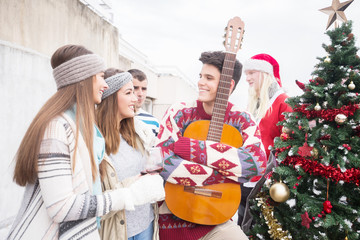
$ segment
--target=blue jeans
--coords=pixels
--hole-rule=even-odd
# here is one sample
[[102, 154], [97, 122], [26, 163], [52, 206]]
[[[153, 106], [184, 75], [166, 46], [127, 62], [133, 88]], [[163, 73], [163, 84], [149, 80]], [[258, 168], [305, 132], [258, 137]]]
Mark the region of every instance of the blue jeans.
[[153, 220], [149, 225], [149, 227], [142, 232], [136, 235], [129, 238], [127, 239], [130, 240], [151, 240], [153, 236], [154, 229], [153, 228]]

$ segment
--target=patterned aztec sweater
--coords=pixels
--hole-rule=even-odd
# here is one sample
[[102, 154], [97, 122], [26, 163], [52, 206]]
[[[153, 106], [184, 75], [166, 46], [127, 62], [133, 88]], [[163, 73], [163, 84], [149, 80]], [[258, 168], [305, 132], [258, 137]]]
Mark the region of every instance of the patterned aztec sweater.
[[[207, 114], [204, 110], [201, 102], [198, 101], [190, 103], [182, 103], [176, 104], [169, 108], [163, 119], [159, 130], [157, 146], [161, 147], [164, 154], [164, 170], [161, 174], [166, 181], [177, 184], [196, 186], [201, 186], [227, 182], [237, 182], [242, 183], [250, 181], [257, 181], [260, 176], [264, 173], [266, 165], [266, 157], [263, 146], [261, 142], [259, 129], [249, 113], [241, 111], [232, 104], [228, 104], [225, 116], [225, 123], [235, 127], [241, 134], [243, 138], [243, 146], [238, 149], [227, 145], [207, 140], [203, 141], [182, 137], [185, 130], [190, 123], [199, 120], [210, 120], [211, 116]], [[195, 239], [199, 239], [216, 226], [207, 226], [191, 223], [178, 218], [169, 212], [168, 213], [160, 211], [159, 223], [160, 231], [160, 239], [186, 239], [190, 240]]]
[[92, 177], [88, 151], [85, 143], [81, 135], [79, 136], [75, 168], [72, 172], [74, 166], [73, 157], [75, 141], [75, 125], [70, 116], [63, 114], [50, 122], [46, 130], [41, 144], [38, 162], [38, 179], [35, 184], [27, 184], [21, 208], [9, 233], [8, 239], [100, 239], [97, 227], [96, 216], [101, 216], [111, 211], [112, 206], [111, 196], [107, 193], [98, 195], [92, 195]]

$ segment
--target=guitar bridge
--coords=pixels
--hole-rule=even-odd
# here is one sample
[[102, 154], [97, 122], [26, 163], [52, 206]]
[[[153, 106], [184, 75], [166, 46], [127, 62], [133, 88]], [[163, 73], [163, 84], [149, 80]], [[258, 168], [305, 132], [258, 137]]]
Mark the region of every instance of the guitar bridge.
[[222, 197], [222, 192], [220, 191], [209, 189], [193, 186], [184, 186], [184, 191], [187, 192], [207, 197], [219, 198], [220, 200]]

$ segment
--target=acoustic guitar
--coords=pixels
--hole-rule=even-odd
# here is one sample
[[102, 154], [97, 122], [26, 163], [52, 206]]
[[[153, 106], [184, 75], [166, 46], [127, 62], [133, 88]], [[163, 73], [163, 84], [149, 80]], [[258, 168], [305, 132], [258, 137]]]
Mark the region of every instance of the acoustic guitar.
[[[200, 187], [196, 186], [187, 186], [166, 182], [165, 187], [165, 200], [170, 211], [176, 216], [184, 220], [195, 223], [205, 225], [217, 225], [225, 222], [231, 218], [236, 212], [240, 203], [241, 197], [240, 185], [236, 183], [223, 183], [204, 186]], [[236, 52], [240, 49], [244, 30], [244, 23], [238, 16], [230, 19], [226, 28], [225, 42], [224, 43], [226, 49], [224, 62], [218, 87], [211, 121], [205, 120], [196, 121], [190, 124], [186, 129], [184, 133], [184, 137], [200, 140], [210, 140], [222, 143], [238, 148], [242, 146], [243, 142], [241, 134], [237, 129], [230, 125], [224, 124], [224, 119], [230, 93], [230, 89], [236, 58]]]

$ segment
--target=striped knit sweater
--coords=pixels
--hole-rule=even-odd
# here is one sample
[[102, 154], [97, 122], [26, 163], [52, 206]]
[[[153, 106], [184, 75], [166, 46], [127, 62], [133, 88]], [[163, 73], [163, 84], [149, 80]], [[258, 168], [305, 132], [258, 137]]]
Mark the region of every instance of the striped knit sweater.
[[8, 239], [100, 239], [97, 227], [96, 217], [104, 215], [111, 210], [111, 199], [110, 194], [92, 195], [92, 186], [93, 184], [88, 151], [85, 143], [81, 135], [79, 136], [78, 147], [76, 154], [76, 162], [74, 171], [72, 171], [74, 166], [73, 157], [75, 141], [75, 124], [71, 118], [65, 114], [50, 121], [41, 144], [38, 162], [38, 178], [35, 184], [27, 184], [21, 208], [9, 233]]
[[155, 136], [158, 134], [159, 128], [159, 121], [152, 115], [141, 108], [139, 109], [138, 109], [136, 113], [135, 118], [140, 120], [147, 124], [151, 129]]
[[[165, 169], [161, 174], [166, 181], [177, 184], [196, 186], [201, 186], [233, 181], [241, 183], [247, 182], [252, 180], [256, 181], [258, 177], [264, 173], [266, 165], [266, 157], [263, 146], [261, 142], [259, 129], [256, 124], [251, 115], [236, 108], [233, 104], [229, 103], [226, 110], [225, 119], [225, 123], [235, 127], [241, 134], [243, 138], [243, 147], [237, 148], [211, 141], [203, 141], [182, 137], [187, 126], [193, 122], [199, 120], [210, 120], [211, 116], [207, 114], [204, 110], [201, 102], [197, 101], [190, 103], [184, 103], [176, 104], [169, 108], [162, 121], [158, 136], [159, 141], [157, 145], [161, 147], [164, 153]], [[171, 214], [167, 214], [160, 211], [160, 217], [159, 221], [160, 231], [160, 239], [188, 239], [186, 240], [198, 239], [211, 230], [215, 226], [204, 226], [187, 222], [180, 219]], [[167, 209], [162, 206], [161, 209]]]

